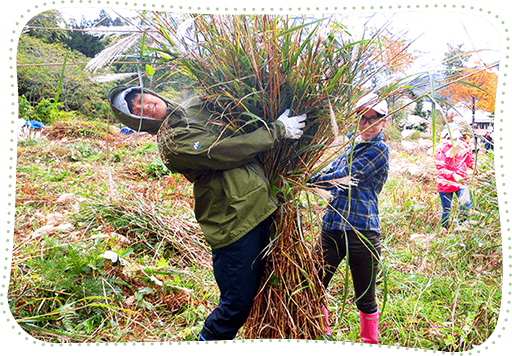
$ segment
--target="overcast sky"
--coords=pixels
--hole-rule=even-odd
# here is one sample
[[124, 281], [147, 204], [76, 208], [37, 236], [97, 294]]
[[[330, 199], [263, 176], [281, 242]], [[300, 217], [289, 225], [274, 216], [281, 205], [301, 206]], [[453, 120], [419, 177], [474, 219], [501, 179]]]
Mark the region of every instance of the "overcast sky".
[[[404, 13], [380, 13], [369, 15], [352, 15], [345, 17], [343, 23], [348, 25], [351, 32], [356, 35], [357, 30], [362, 29], [362, 24], [369, 20], [368, 24], [379, 27], [390, 20], [389, 27], [393, 33], [406, 33], [406, 38], [414, 41], [410, 48], [420, 55], [415, 64], [413, 71], [420, 71], [441, 69], [441, 62], [448, 49], [447, 43], [455, 45], [463, 44], [463, 49], [467, 51], [480, 50], [485, 50], [473, 56], [474, 59], [479, 58], [488, 63], [498, 62], [500, 54], [499, 50], [500, 46], [498, 35], [493, 26], [487, 21], [477, 16], [453, 12], [406, 12]], [[66, 20], [72, 15], [79, 22], [82, 15], [91, 20], [98, 19], [101, 8], [80, 8], [76, 9], [64, 9], [63, 15]], [[116, 10], [125, 15], [130, 12], [126, 10]], [[118, 15], [105, 9], [114, 18]]]
[[498, 35], [493, 26], [488, 22], [476, 16], [457, 13], [411, 12], [407, 13], [396, 13], [367, 15], [359, 18], [353, 15], [347, 19], [348, 23], [354, 22], [355, 26], [351, 26], [354, 32], [362, 28], [361, 23], [365, 21], [378, 28], [389, 21], [388, 27], [393, 34], [404, 34], [412, 43], [409, 49], [420, 56], [415, 63], [414, 70], [420, 71], [441, 69], [444, 56], [448, 49], [448, 43], [455, 45], [463, 44], [462, 49], [466, 51], [484, 50], [474, 54], [472, 60], [480, 59], [486, 63], [493, 63], [499, 61], [500, 55], [500, 44]]

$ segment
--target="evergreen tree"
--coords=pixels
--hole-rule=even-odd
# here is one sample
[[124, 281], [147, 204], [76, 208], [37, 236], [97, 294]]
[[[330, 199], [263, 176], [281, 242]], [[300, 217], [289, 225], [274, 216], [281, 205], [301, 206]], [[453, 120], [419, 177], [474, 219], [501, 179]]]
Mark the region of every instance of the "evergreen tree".
[[70, 25], [72, 31], [70, 31], [69, 39], [65, 42], [70, 48], [78, 51], [90, 58], [92, 58], [104, 49], [105, 45], [101, 37], [91, 35], [82, 30], [91, 28], [95, 26], [107, 27], [116, 26], [121, 26], [126, 25], [124, 21], [118, 17], [114, 21], [106, 11], [102, 9], [99, 14], [98, 18], [92, 21], [85, 19], [83, 15], [79, 25], [73, 20]]
[[90, 35], [83, 31], [82, 30], [89, 28], [94, 24], [90, 21], [86, 20], [83, 15], [80, 24], [73, 21], [70, 25], [71, 30], [69, 34], [70, 35], [70, 39], [64, 42], [72, 49], [78, 51], [90, 58], [94, 57], [98, 53], [102, 51], [105, 47], [102, 43], [100, 38], [95, 36]]
[[27, 33], [33, 37], [38, 38], [47, 43], [64, 42], [70, 38], [67, 32], [60, 29], [60, 24], [65, 23], [61, 13], [57, 10], [50, 10], [39, 14], [28, 21], [27, 26], [29, 29]]
[[[447, 44], [449, 50], [445, 54], [443, 62], [445, 69], [445, 80], [448, 82], [455, 81], [462, 76], [465, 66], [465, 62], [467, 62], [471, 56], [470, 53], [466, 52], [462, 49], [463, 44], [455, 45]], [[450, 102], [450, 85], [445, 92], [444, 90], [446, 101]]]
[[465, 69], [465, 64], [469, 59], [472, 55], [470, 53], [466, 52], [462, 49], [463, 44], [455, 45], [447, 44], [449, 50], [445, 54], [443, 62], [445, 69], [445, 76], [448, 78], [454, 79], [460, 76], [464, 67]]

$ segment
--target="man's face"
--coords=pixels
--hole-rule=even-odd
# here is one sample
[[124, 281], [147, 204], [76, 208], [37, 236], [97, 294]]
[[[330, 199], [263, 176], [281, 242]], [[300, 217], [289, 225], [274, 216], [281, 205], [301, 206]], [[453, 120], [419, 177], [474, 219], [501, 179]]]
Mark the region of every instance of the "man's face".
[[167, 111], [167, 104], [160, 98], [156, 96], [149, 94], [145, 94], [142, 98], [142, 94], [137, 94], [134, 99], [132, 103], [132, 114], [140, 116], [159, 120], [163, 120]]
[[378, 135], [385, 125], [386, 122], [384, 118], [380, 118], [377, 114], [374, 109], [362, 109], [361, 111], [362, 115], [360, 119], [358, 128], [362, 139], [366, 141]]

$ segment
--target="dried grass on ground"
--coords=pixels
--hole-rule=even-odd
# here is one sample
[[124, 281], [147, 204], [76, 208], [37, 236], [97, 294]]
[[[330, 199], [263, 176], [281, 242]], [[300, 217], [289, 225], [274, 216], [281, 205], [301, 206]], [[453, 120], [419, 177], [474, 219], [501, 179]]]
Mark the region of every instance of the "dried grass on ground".
[[[110, 316], [120, 328], [128, 328], [123, 337], [140, 337], [142, 329], [147, 329], [151, 322], [157, 320], [163, 325], [166, 320], [188, 308], [209, 302], [192, 297], [193, 286], [204, 284], [200, 277], [191, 272], [197, 270], [208, 271], [211, 264], [209, 252], [198, 226], [193, 218], [191, 185], [180, 177], [162, 173], [154, 137], [147, 135], [124, 135], [115, 130], [106, 135], [95, 134], [93, 125], [76, 122], [72, 127], [84, 129], [82, 135], [71, 135], [59, 125], [47, 127], [41, 139], [20, 141], [18, 152], [16, 211], [12, 273], [9, 293], [13, 314], [21, 325], [46, 340], [59, 339], [63, 341], [88, 341], [102, 329], [104, 325], [88, 336], [62, 333], [62, 318], [75, 328], [80, 324], [78, 320], [72, 322], [71, 314]], [[115, 262], [100, 256], [107, 251], [115, 252], [119, 258]], [[63, 261], [62, 270], [56, 270], [52, 265]], [[76, 278], [75, 285], [69, 285], [69, 278]], [[151, 331], [143, 331], [150, 338], [155, 338]], [[103, 298], [101, 307], [94, 298]], [[52, 312], [59, 318], [53, 321]], [[105, 338], [111, 342], [113, 334]], [[46, 323], [37, 322], [48, 319]]]
[[[211, 270], [209, 253], [192, 212], [192, 186], [180, 176], [166, 173], [158, 162], [158, 152], [152, 136], [112, 134], [104, 138], [58, 136], [52, 139], [20, 140], [18, 147], [16, 206], [13, 259], [9, 289], [9, 305], [16, 321], [34, 337], [49, 342], [150, 342], [195, 340], [205, 318], [216, 305], [218, 293]], [[499, 218], [491, 155], [480, 153], [478, 171], [471, 182], [474, 201], [469, 229], [454, 228], [448, 231], [439, 229], [440, 208], [429, 147], [410, 150], [408, 143], [391, 141], [391, 164], [389, 178], [380, 197], [382, 227], [383, 261], [377, 289], [379, 305], [382, 309], [381, 344], [454, 352], [471, 349], [488, 338], [496, 325], [501, 297], [501, 270], [502, 262]], [[335, 340], [359, 342], [357, 311], [353, 302], [350, 276], [342, 265], [329, 288], [327, 301]], [[325, 203], [318, 199], [311, 202], [312, 215], [305, 204], [302, 211], [305, 239], [315, 240]], [[116, 252], [123, 263], [99, 256], [107, 251]]]

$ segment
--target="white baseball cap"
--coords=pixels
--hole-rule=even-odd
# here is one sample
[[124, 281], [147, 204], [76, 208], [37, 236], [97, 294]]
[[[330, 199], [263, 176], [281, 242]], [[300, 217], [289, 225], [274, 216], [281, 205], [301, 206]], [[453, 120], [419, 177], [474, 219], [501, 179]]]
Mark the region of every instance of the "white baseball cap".
[[358, 100], [356, 104], [356, 109], [365, 108], [372, 109], [379, 114], [384, 115], [388, 115], [388, 103], [384, 100], [380, 100], [379, 96], [375, 93], [370, 93], [365, 95]]

